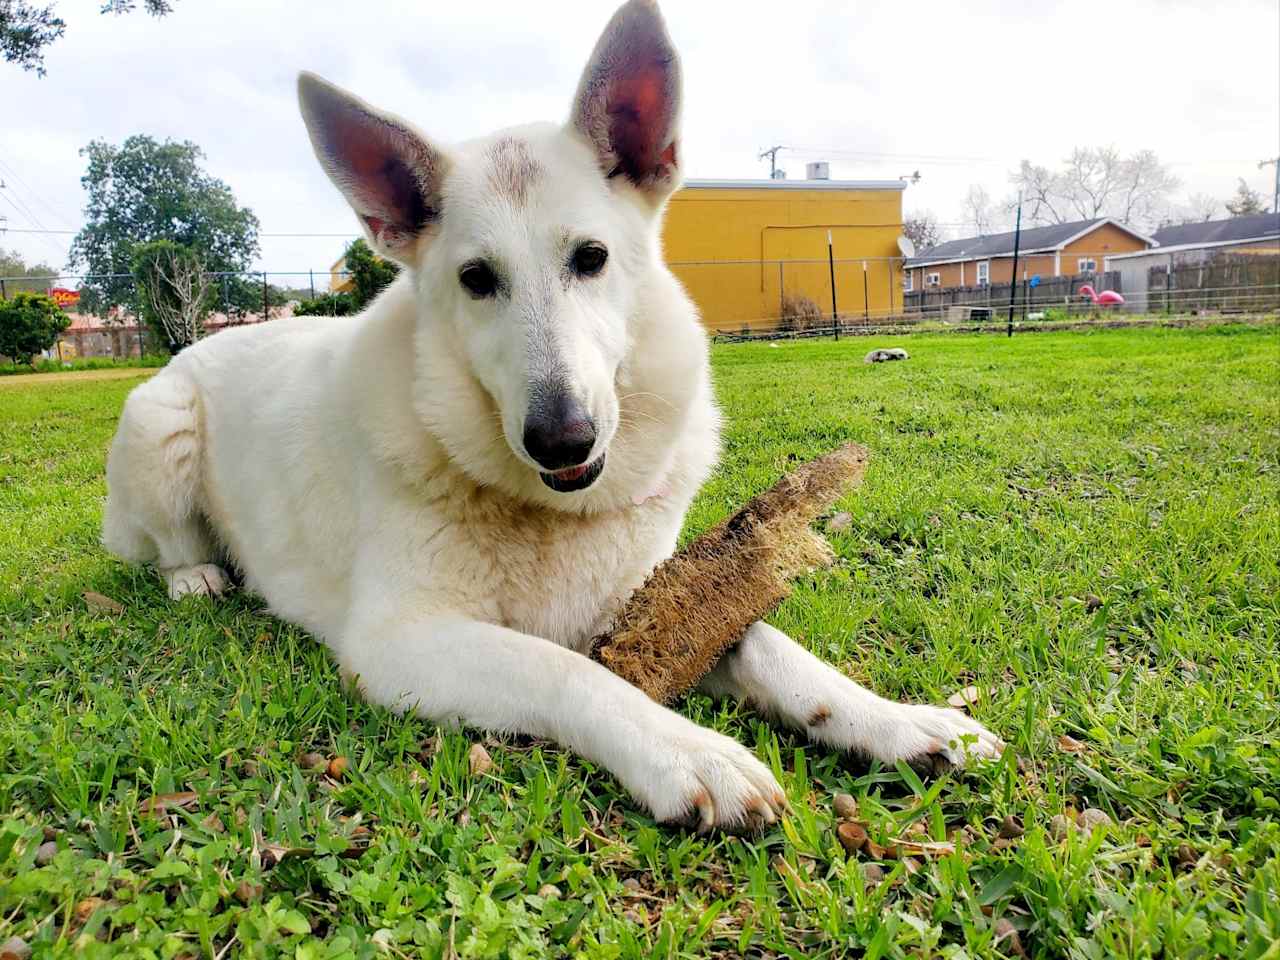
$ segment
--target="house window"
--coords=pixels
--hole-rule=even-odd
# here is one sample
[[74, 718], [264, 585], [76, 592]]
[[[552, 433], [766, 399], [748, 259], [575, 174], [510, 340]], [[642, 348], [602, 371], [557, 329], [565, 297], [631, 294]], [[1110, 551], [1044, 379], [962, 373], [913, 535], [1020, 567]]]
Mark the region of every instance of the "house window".
[[925, 278], [925, 287], [935, 287], [940, 286], [940, 273], [928, 273]]
[[977, 277], [976, 281], [978, 286], [986, 286], [989, 282], [989, 275], [990, 261], [977, 262], [976, 268], [977, 272]]
[[1083, 274], [1091, 274], [1096, 272], [1097, 266], [1095, 258], [1078, 258], [1078, 273]]
[[903, 288], [904, 292], [912, 292], [913, 288], [913, 272], [909, 270], [904, 272], [903, 283]]

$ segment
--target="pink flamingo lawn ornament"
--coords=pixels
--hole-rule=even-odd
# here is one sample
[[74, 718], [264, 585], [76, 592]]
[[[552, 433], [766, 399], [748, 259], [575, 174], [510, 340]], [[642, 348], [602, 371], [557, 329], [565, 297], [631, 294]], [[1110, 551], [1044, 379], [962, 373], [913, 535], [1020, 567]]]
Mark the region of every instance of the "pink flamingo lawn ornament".
[[1078, 292], [1080, 296], [1087, 296], [1095, 306], [1107, 307], [1117, 305], [1123, 305], [1125, 301], [1122, 295], [1112, 290], [1107, 290], [1097, 293], [1091, 285], [1087, 284], [1081, 286]]

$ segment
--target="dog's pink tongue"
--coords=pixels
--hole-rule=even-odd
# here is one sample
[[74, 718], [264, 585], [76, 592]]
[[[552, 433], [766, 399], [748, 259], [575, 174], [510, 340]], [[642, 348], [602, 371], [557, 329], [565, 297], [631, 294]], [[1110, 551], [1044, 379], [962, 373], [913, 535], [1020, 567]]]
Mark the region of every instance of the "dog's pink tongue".
[[553, 474], [558, 480], [565, 481], [572, 481], [578, 479], [586, 473], [587, 469], [587, 465], [584, 465], [564, 470], [558, 471]]

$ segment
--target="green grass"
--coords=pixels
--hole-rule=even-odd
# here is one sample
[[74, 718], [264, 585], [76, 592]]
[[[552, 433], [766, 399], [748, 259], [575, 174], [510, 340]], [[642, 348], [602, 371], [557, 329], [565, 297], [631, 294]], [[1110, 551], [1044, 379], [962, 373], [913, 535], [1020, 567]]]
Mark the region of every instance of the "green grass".
[[0, 376], [20, 376], [25, 374], [127, 368], [158, 367], [164, 366], [169, 358], [167, 354], [148, 354], [143, 357], [93, 357], [71, 358], [61, 361], [54, 359], [39, 359], [31, 364], [21, 364], [11, 361], [0, 361]]
[[[842, 562], [802, 584], [772, 619], [844, 670], [888, 695], [937, 702], [970, 683], [988, 692], [972, 710], [1011, 744], [1004, 762], [932, 782], [829, 754], [740, 710], [693, 697], [684, 710], [750, 744], [785, 784], [795, 813], [758, 839], [698, 838], [654, 826], [602, 771], [543, 742], [486, 740], [494, 769], [472, 777], [467, 758], [475, 731], [449, 732], [348, 699], [323, 651], [300, 631], [267, 616], [257, 598], [170, 603], [154, 575], [122, 566], [97, 547], [105, 448], [130, 381], [54, 384], [0, 393], [0, 940], [19, 935], [44, 955], [375, 957], [993, 957], [1015, 952], [995, 929], [1008, 920], [1034, 957], [1280, 957], [1280, 569], [1280, 337], [1275, 326], [992, 337], [903, 338], [910, 362], [863, 366], [868, 341], [718, 347], [714, 373], [729, 425], [723, 466], [693, 507], [686, 536], [715, 522], [798, 460], [854, 438], [874, 450], [866, 485], [844, 504], [853, 526], [832, 536]], [[851, 792], [874, 838], [921, 829], [937, 840], [961, 830], [956, 852], [911, 863], [884, 861], [884, 881], [864, 885], [865, 854], [848, 859], [836, 838], [831, 796]], [[1114, 826], [1053, 839], [1051, 817], [1090, 806], [1107, 812]], [[303, 751], [350, 759], [339, 780], [299, 766]], [[996, 843], [996, 825], [1012, 813], [1027, 825], [1024, 837]], [[85, 589], [119, 600], [123, 614], [87, 610]], [[194, 794], [154, 814], [147, 798], [182, 791]], [[58, 851], [43, 868], [34, 861], [47, 836]]]

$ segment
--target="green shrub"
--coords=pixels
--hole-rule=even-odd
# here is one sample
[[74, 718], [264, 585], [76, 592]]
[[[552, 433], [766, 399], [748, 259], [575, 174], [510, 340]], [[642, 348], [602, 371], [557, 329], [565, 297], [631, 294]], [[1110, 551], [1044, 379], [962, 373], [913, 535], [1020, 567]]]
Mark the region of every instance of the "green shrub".
[[54, 346], [62, 333], [70, 324], [70, 318], [48, 295], [23, 291], [15, 294], [12, 298], [0, 300], [0, 355], [9, 357], [15, 364], [19, 362], [30, 364], [35, 355]]

